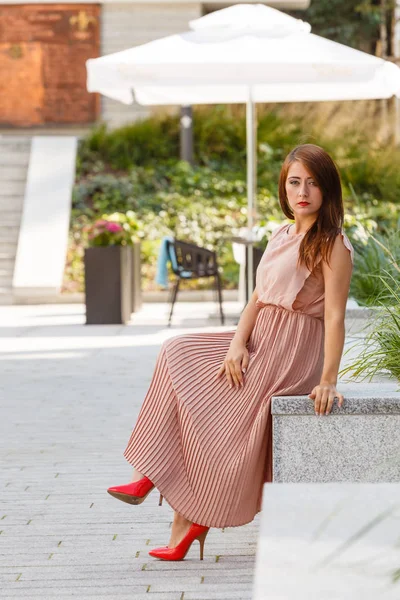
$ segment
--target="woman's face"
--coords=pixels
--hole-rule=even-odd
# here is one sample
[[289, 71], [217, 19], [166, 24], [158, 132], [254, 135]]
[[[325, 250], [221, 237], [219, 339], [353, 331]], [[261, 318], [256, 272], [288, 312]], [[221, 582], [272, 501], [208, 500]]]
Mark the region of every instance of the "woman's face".
[[296, 218], [315, 216], [318, 212], [322, 204], [322, 193], [313, 177], [307, 170], [302, 163], [296, 160], [290, 165], [287, 176], [285, 186], [288, 202]]

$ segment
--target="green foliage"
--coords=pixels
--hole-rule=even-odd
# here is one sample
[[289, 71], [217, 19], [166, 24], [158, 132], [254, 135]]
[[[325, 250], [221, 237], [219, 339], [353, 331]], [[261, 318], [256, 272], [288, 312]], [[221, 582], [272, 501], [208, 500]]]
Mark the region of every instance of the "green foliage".
[[112, 209], [116, 211], [123, 211], [126, 206], [137, 208], [137, 204], [134, 199], [134, 185], [130, 178], [124, 175], [118, 177], [113, 174], [95, 174], [84, 179], [77, 185], [75, 185], [73, 192], [73, 207], [78, 210], [96, 215], [99, 213], [106, 212]]
[[358, 358], [339, 373], [341, 377], [351, 372], [351, 378], [364, 380], [368, 377], [370, 382], [376, 374], [389, 373], [400, 382], [400, 286], [399, 269], [394, 277], [389, 271], [384, 270], [379, 277], [382, 287], [386, 288], [385, 299], [390, 298], [390, 302], [379, 302], [383, 308], [374, 317], [369, 324], [371, 328], [365, 340], [359, 342], [347, 350], [346, 354], [351, 351], [357, 346], [358, 350]]
[[177, 156], [179, 152], [179, 121], [176, 117], [164, 116], [137, 121], [132, 124], [113, 131], [108, 131], [105, 124], [95, 127], [88, 136], [80, 142], [77, 170], [79, 176], [91, 172], [92, 164], [100, 161], [100, 167], [105, 164], [114, 170], [128, 170], [134, 165], [140, 165], [157, 162], [161, 160], [167, 160], [172, 156]]
[[[298, 144], [310, 142], [320, 144], [333, 155], [341, 171], [345, 199], [353, 200], [353, 190], [357, 191], [357, 203], [378, 208], [381, 201], [398, 203], [400, 184], [400, 150], [371, 142], [371, 132], [365, 131], [356, 126], [345, 135], [335, 139], [324, 139], [320, 132], [303, 128], [301, 118], [289, 123], [279, 115], [277, 109], [264, 110], [260, 108], [258, 120], [258, 186], [267, 188], [276, 195], [277, 185], [281, 164], [288, 152]], [[95, 188], [106, 197], [135, 197], [139, 203], [138, 193], [147, 192], [149, 196], [168, 183], [174, 186], [169, 172], [177, 173], [179, 184], [183, 186], [184, 182], [180, 177], [186, 167], [180, 166], [177, 172], [175, 166], [179, 161], [179, 117], [153, 117], [113, 131], [108, 131], [104, 125], [95, 129], [80, 142], [77, 165], [77, 175], [81, 185], [86, 175], [90, 176], [87, 186]], [[213, 173], [223, 174], [224, 179], [245, 181], [246, 173], [245, 115], [243, 110], [236, 110], [236, 114], [231, 114], [233, 109], [217, 106], [206, 109], [194, 106], [194, 131], [196, 164], [200, 167], [208, 167], [211, 181]], [[75, 193], [93, 196], [94, 190], [85, 190], [84, 186]], [[149, 138], [142, 142], [142, 137], [147, 131]], [[117, 179], [108, 176], [117, 175]]]
[[[240, 228], [245, 226], [247, 221], [246, 183], [234, 171], [216, 172], [208, 167], [193, 167], [183, 161], [169, 162], [158, 166], [132, 168], [128, 175], [121, 178], [109, 174], [88, 176], [75, 186], [72, 219], [73, 224], [79, 216], [85, 215], [85, 219], [80, 221], [83, 232], [79, 234], [80, 226], [74, 228], [75, 238], [70, 240], [70, 246], [74, 241], [75, 251], [77, 241], [87, 245], [87, 222], [99, 216], [108, 208], [122, 213], [133, 209], [141, 225], [143, 270], [146, 289], [153, 287], [159, 245], [162, 237], [171, 233], [177, 237], [211, 249], [217, 250], [225, 287], [237, 287], [239, 267], [233, 260], [231, 237], [239, 235]], [[258, 195], [259, 211], [268, 216], [269, 220], [278, 220], [282, 218], [278, 201], [267, 189], [261, 188]], [[81, 290], [83, 280], [82, 273], [76, 276]], [[203, 285], [210, 285], [205, 279]], [[72, 271], [66, 270], [69, 277]]]
[[[393, 231], [387, 235], [377, 234], [368, 234], [366, 239], [359, 238], [355, 254], [355, 266], [351, 284], [350, 293], [360, 305], [368, 306], [385, 305], [390, 305], [395, 301], [395, 297], [386, 284], [393, 279], [399, 279], [400, 267], [400, 231]], [[384, 279], [385, 285], [381, 285]]]
[[[141, 224], [144, 289], [152, 289], [159, 244], [163, 235], [171, 234], [217, 250], [225, 288], [237, 287], [239, 266], [233, 260], [230, 238], [237, 235], [247, 221], [245, 133], [244, 107], [194, 107], [195, 144], [197, 163], [194, 167], [178, 159], [178, 117], [154, 117], [114, 131], [109, 131], [103, 126], [96, 128], [80, 143], [77, 180], [74, 190], [72, 220], [65, 283], [65, 289], [82, 289], [82, 245], [89, 244], [82, 227], [108, 213], [134, 211]], [[400, 163], [400, 151], [380, 148], [369, 141], [366, 134], [349, 130], [348, 135], [324, 140], [298, 118], [293, 123], [273, 109], [263, 110], [261, 106], [258, 112], [257, 208], [259, 222], [280, 221], [284, 219], [278, 200], [278, 181], [282, 162], [289, 151], [299, 143], [312, 142], [323, 146], [335, 159], [341, 171], [346, 215], [345, 228], [357, 250], [363, 251], [367, 232], [383, 234], [400, 227], [398, 190], [400, 182], [396, 165]], [[352, 292], [358, 301], [365, 302], [371, 290], [371, 284], [361, 283], [362, 276], [354, 282]]]
[[231, 166], [229, 167], [244, 168], [246, 157], [246, 137], [245, 116], [243, 108], [241, 106], [240, 115], [237, 119], [231, 116], [231, 109], [224, 106], [218, 105], [205, 110], [197, 107], [193, 107], [193, 134], [196, 141], [194, 150], [196, 163], [213, 167], [224, 163]]
[[379, 37], [380, 8], [374, 0], [320, 0], [311, 2], [309, 7], [304, 11], [284, 11], [311, 24], [313, 33], [337, 42], [375, 54], [375, 45]]
[[[381, 147], [377, 145], [370, 145], [367, 141], [353, 140], [346, 138], [346, 154], [340, 160], [340, 168], [341, 176], [346, 187], [352, 195], [354, 190], [357, 190], [358, 201], [367, 207], [374, 206], [378, 208], [381, 200], [399, 204], [400, 172], [398, 166], [400, 162], [400, 150], [392, 147]], [[399, 221], [400, 223], [400, 215], [398, 214]], [[387, 210], [384, 205], [383, 210]]]

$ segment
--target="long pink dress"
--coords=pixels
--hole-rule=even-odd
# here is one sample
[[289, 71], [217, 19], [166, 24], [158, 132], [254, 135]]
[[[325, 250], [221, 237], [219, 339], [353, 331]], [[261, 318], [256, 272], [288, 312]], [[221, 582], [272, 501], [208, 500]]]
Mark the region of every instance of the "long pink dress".
[[[124, 454], [125, 458], [152, 481], [172, 507], [192, 522], [216, 528], [242, 525], [252, 521], [261, 508], [263, 483], [272, 481], [272, 432], [271, 397], [275, 395], [307, 395], [319, 382], [323, 365], [324, 324], [324, 284], [320, 261], [311, 273], [306, 267], [296, 268], [298, 250], [303, 234], [292, 234], [290, 225], [284, 223], [272, 234], [257, 271], [256, 281], [258, 314], [248, 345], [250, 360], [242, 388], [229, 388], [225, 377], [218, 380], [216, 376], [225, 357], [235, 331], [185, 334], [173, 337], [163, 343], [156, 364], [154, 374]], [[348, 237], [342, 232], [342, 239], [353, 260], [354, 251]]]

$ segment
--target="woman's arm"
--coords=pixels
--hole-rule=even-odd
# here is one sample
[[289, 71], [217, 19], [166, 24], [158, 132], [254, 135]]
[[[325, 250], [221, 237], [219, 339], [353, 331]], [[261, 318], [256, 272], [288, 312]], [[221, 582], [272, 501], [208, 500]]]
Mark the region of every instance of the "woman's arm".
[[337, 392], [336, 386], [339, 368], [345, 340], [345, 313], [352, 272], [352, 264], [349, 251], [345, 246], [339, 234], [334, 243], [329, 266], [323, 260], [322, 269], [325, 285], [325, 312], [324, 317], [325, 329], [324, 352], [324, 361], [320, 384], [314, 388], [310, 396], [314, 401], [316, 414], [330, 414], [335, 395], [339, 400], [339, 408], [343, 403], [343, 395]]
[[217, 375], [218, 378], [225, 374], [229, 385], [238, 387], [243, 386], [243, 375], [247, 368], [249, 360], [249, 354], [246, 345], [249, 338], [254, 327], [259, 310], [256, 306], [256, 302], [259, 297], [255, 289], [252, 295], [241, 315], [236, 331], [225, 359]]

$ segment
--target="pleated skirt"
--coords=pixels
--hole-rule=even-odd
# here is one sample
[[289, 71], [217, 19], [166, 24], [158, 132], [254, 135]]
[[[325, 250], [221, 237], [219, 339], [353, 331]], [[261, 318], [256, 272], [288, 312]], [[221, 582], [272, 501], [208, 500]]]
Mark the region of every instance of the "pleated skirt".
[[163, 343], [156, 364], [152, 379], [124, 454], [129, 463], [152, 481], [172, 508], [192, 522], [215, 528], [239, 526], [250, 522], [261, 509], [263, 483], [272, 481], [272, 433], [271, 396], [280, 395], [309, 394], [314, 386], [319, 383], [323, 365], [324, 326], [321, 320], [303, 313], [290, 311], [272, 304], [266, 304], [259, 311], [248, 345], [250, 360], [244, 379], [244, 386], [238, 389], [230, 388], [225, 377], [218, 379], [217, 374], [224, 360], [235, 331], [186, 334], [173, 337]]

